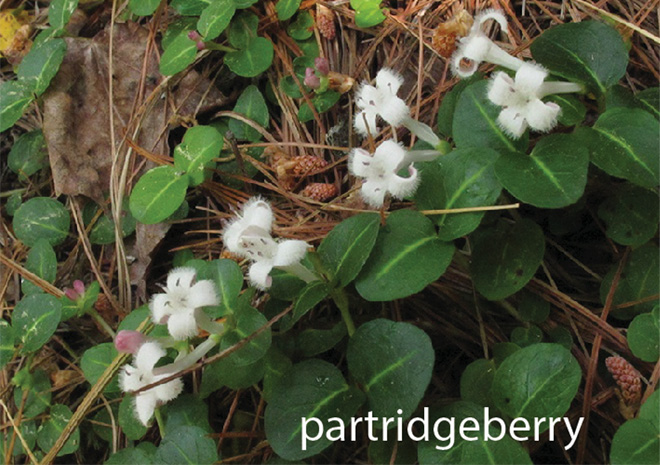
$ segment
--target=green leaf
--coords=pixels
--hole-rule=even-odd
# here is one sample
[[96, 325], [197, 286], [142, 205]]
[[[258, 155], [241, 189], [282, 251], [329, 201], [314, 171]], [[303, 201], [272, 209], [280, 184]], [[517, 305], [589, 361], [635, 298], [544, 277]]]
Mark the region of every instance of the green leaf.
[[24, 391], [27, 391], [23, 412], [23, 418], [29, 418], [34, 417], [44, 412], [51, 405], [52, 391], [52, 387], [47, 373], [42, 368], [37, 368], [31, 374], [28, 368], [24, 368], [15, 374], [11, 382], [17, 387], [14, 391], [14, 402], [17, 407], [22, 406]]
[[592, 162], [604, 171], [613, 176], [626, 179], [642, 187], [655, 187], [658, 183], [659, 177], [658, 173], [659, 167], [658, 146], [660, 139], [660, 130], [657, 120], [649, 113], [640, 109], [614, 108], [603, 113], [595, 124], [593, 128], [580, 128], [575, 132], [581, 144], [589, 148]]
[[616, 432], [612, 440], [610, 459], [612, 465], [655, 465], [660, 462], [660, 431], [658, 427], [648, 420], [637, 418], [625, 422]]
[[60, 244], [65, 240], [68, 234], [70, 223], [69, 213], [61, 203], [53, 199], [44, 197], [37, 197], [29, 200], [20, 206], [15, 213], [13, 220], [13, 225], [14, 231], [17, 237], [28, 246], [34, 246], [38, 240], [45, 239], [53, 246]]
[[[328, 91], [321, 93], [315, 95], [311, 100], [318, 114], [324, 113], [329, 110], [338, 102], [341, 97], [339, 92], [328, 90]], [[298, 113], [298, 119], [303, 123], [311, 121], [315, 118], [312, 110], [305, 101], [301, 106]]]
[[162, 37], [161, 44], [163, 50], [169, 48], [171, 43], [179, 36], [187, 36], [188, 33], [196, 28], [197, 18], [189, 17], [179, 17], [168, 24], [167, 28]]
[[185, 464], [196, 465], [211, 465], [218, 461], [219, 457], [216, 448], [216, 444], [214, 440], [206, 436], [207, 432], [197, 426], [182, 426], [173, 430], [166, 434], [158, 448], [154, 458], [155, 463], [177, 465]]
[[[39, 239], [29, 252], [25, 264], [25, 268], [51, 284], [55, 281], [57, 269], [57, 259], [54, 251], [51, 245], [44, 239]], [[31, 282], [24, 279], [22, 281], [22, 290], [25, 295], [35, 294], [43, 292], [40, 288]]]
[[[497, 370], [493, 382], [491, 393], [495, 405], [503, 412], [513, 418], [522, 417], [530, 421], [543, 417], [561, 417], [567, 412], [580, 384], [581, 372], [579, 364], [567, 349], [557, 344], [539, 343], [522, 349], [507, 357]], [[541, 432], [547, 430], [550, 425], [543, 423], [539, 426]]]
[[35, 130], [21, 135], [16, 141], [9, 152], [7, 163], [9, 168], [15, 173], [19, 175], [19, 179], [24, 181], [30, 176], [48, 165], [48, 154], [42, 130]]
[[220, 134], [214, 127], [198, 125], [191, 128], [186, 131], [182, 143], [175, 148], [174, 155], [174, 167], [177, 171], [187, 173], [190, 186], [196, 186], [201, 184], [210, 173], [207, 169], [211, 166], [213, 159], [218, 157], [223, 146], [224, 140]]
[[[656, 245], [649, 243], [631, 251], [627, 262], [624, 266], [621, 275], [612, 303], [614, 307], [630, 302], [645, 300], [647, 301], [631, 306], [619, 309], [613, 308], [611, 314], [616, 318], [628, 320], [638, 314], [651, 311], [657, 303], [657, 299], [648, 301], [649, 297], [656, 295], [660, 292], [660, 253]], [[601, 301], [604, 305], [618, 266], [616, 263], [604, 277], [600, 289]]]
[[660, 118], [660, 89], [657, 87], [653, 87], [642, 91], [635, 95], [635, 98], [638, 103], [638, 106], [652, 114], [656, 119]]
[[257, 3], [258, 0], [234, 0], [234, 2], [237, 8], [243, 9], [248, 8], [256, 3]]
[[575, 95], [569, 94], [554, 94], [545, 99], [546, 102], [553, 102], [560, 106], [561, 110], [558, 116], [559, 123], [566, 126], [574, 126], [584, 121], [587, 111], [585, 106]]
[[348, 285], [358, 274], [367, 260], [376, 241], [378, 234], [380, 218], [377, 213], [362, 213], [343, 220], [330, 231], [322, 241], [318, 248], [318, 254], [324, 268], [329, 274], [332, 279], [337, 281], [342, 288]]
[[126, 395], [121, 402], [118, 413], [118, 422], [123, 432], [129, 440], [139, 440], [147, 433], [147, 427], [143, 425], [137, 417], [136, 413], [135, 400], [134, 396]]
[[558, 326], [546, 331], [551, 340], [556, 343], [560, 345], [568, 350], [571, 350], [573, 343], [573, 339], [570, 331], [564, 327]]
[[218, 37], [226, 29], [234, 15], [236, 9], [233, 0], [214, 0], [202, 11], [197, 24], [197, 29], [207, 42]]
[[177, 210], [184, 200], [188, 184], [188, 177], [183, 175], [171, 166], [161, 166], [150, 170], [142, 176], [133, 189], [129, 203], [130, 211], [137, 220], [145, 224], [154, 224], [164, 220]]
[[[306, 445], [306, 450], [302, 450], [303, 419], [313, 417], [325, 422], [331, 417], [339, 418], [345, 422], [354, 415], [364, 400], [364, 395], [358, 389], [347, 384], [340, 371], [330, 363], [316, 359], [310, 359], [293, 366], [282, 380], [274, 389], [264, 415], [266, 438], [273, 449], [278, 455], [287, 460], [298, 460], [315, 455], [329, 446], [332, 442], [325, 437]], [[316, 425], [310, 425], [308, 433], [316, 433]]]
[[49, 22], [52, 27], [56, 29], [63, 29], [68, 23], [73, 13], [79, 4], [78, 0], [54, 0], [49, 3], [48, 14]]
[[17, 73], [18, 79], [25, 84], [38, 96], [42, 94], [48, 87], [52, 79], [57, 73], [66, 52], [66, 42], [62, 39], [53, 39], [41, 43], [37, 46], [33, 46], [29, 53], [24, 58], [18, 68]]
[[[244, 304], [239, 307], [239, 311], [236, 316], [236, 325], [228, 331], [224, 333], [220, 346], [220, 350], [224, 350], [238, 343], [260, 329], [268, 324], [268, 320], [256, 309], [248, 304]], [[266, 328], [261, 334], [230, 355], [234, 364], [241, 366], [249, 365], [260, 359], [265, 355], [271, 344], [271, 332], [270, 328]]]
[[197, 47], [196, 42], [192, 40], [184, 33], [173, 39], [169, 45], [164, 51], [162, 55], [159, 67], [161, 74], [168, 76], [173, 75], [185, 69], [194, 61], [197, 54]]
[[323, 281], [312, 281], [306, 285], [304, 289], [300, 293], [295, 302], [293, 311], [290, 318], [283, 320], [281, 324], [281, 330], [286, 331], [292, 327], [296, 322], [328, 296], [329, 292], [327, 283]]
[[285, 21], [291, 18], [296, 12], [300, 6], [301, 0], [278, 0], [278, 1], [275, 7], [278, 17], [280, 21]]
[[543, 339], [543, 333], [539, 327], [535, 325], [530, 325], [527, 327], [518, 327], [513, 330], [511, 334], [511, 342], [516, 344], [521, 347], [526, 347], [535, 344], [540, 343]]
[[498, 124], [496, 120], [502, 108], [495, 105], [487, 98], [488, 81], [481, 80], [465, 88], [458, 98], [454, 114], [452, 126], [454, 141], [458, 148], [483, 147], [488, 147], [502, 154], [509, 152], [526, 152], [528, 144], [528, 130], [520, 139], [514, 140], [508, 137]]
[[[262, 94], [255, 85], [250, 85], [242, 92], [235, 105], [233, 111], [255, 122], [263, 128], [268, 128], [270, 119], [267, 105]], [[261, 133], [247, 124], [232, 118], [229, 122], [229, 128], [238, 140], [247, 140], [251, 142], [258, 142], [262, 137]]]
[[169, 5], [180, 14], [186, 16], [200, 16], [202, 12], [213, 0], [172, 0]]
[[252, 364], [240, 366], [235, 363], [231, 355], [205, 367], [203, 372], [202, 381], [199, 394], [201, 398], [206, 398], [213, 392], [224, 386], [234, 390], [247, 388], [257, 383], [264, 377], [265, 369], [265, 356]]
[[346, 325], [342, 322], [338, 322], [333, 328], [325, 330], [310, 328], [303, 330], [296, 338], [296, 349], [306, 358], [314, 357], [331, 349], [337, 345], [344, 337], [347, 333]]
[[165, 405], [165, 421], [164, 434], [168, 435], [178, 428], [184, 426], [196, 426], [204, 430], [208, 435], [213, 432], [208, 420], [209, 416], [209, 409], [207, 404], [196, 395], [192, 394], [182, 394], [173, 401]]
[[411, 210], [398, 210], [389, 215], [386, 226], [382, 228], [369, 258], [356, 280], [355, 286], [362, 297], [370, 301], [387, 301], [409, 296], [420, 291], [442, 275], [452, 260], [454, 249], [453, 244], [439, 241], [431, 221], [418, 212]]
[[15, 343], [15, 337], [13, 329], [6, 320], [0, 318], [0, 369], [4, 368], [5, 365], [11, 361], [15, 352], [14, 341]]
[[257, 38], [257, 34], [259, 19], [255, 14], [249, 11], [242, 11], [236, 15], [229, 26], [228, 37], [230, 45], [239, 49], [244, 49], [248, 47], [253, 40]]
[[490, 397], [490, 389], [494, 378], [496, 367], [494, 361], [483, 359], [477, 359], [468, 365], [462, 373], [460, 381], [460, 393], [462, 400], [472, 402], [481, 406], [488, 407], [492, 407], [492, 401]]
[[545, 249], [545, 240], [542, 229], [531, 220], [524, 219], [512, 225], [501, 221], [494, 227], [480, 230], [474, 234], [474, 243], [472, 253], [471, 273], [476, 290], [489, 300], [501, 300], [522, 289], [533, 276], [542, 261]]
[[162, 0], [130, 0], [129, 7], [132, 13], [139, 16], [147, 16], [153, 14]]
[[639, 411], [638, 418], [649, 421], [656, 429], [656, 430], [660, 429], [660, 391], [655, 390], [647, 399], [641, 406]]
[[[415, 202], [418, 210], [439, 210], [490, 206], [496, 202], [501, 192], [501, 186], [495, 175], [494, 164], [500, 154], [487, 148], [470, 148], [456, 150], [434, 161], [421, 164], [421, 183], [415, 194]], [[427, 216], [439, 226], [438, 236], [441, 240], [450, 241], [470, 233], [478, 227], [485, 212], [469, 212]]]
[[22, 204], [22, 197], [21, 192], [15, 192], [10, 195], [5, 205], [5, 210], [8, 216], [13, 217], [18, 209]]
[[[48, 452], [53, 447], [60, 436], [65, 426], [70, 420], [72, 416], [72, 412], [66, 405], [60, 404], [56, 404], [50, 407], [50, 418], [39, 428], [37, 439], [37, 443], [43, 452]], [[80, 431], [77, 427], [57, 454], [58, 457], [74, 453], [78, 450], [80, 443]]]
[[542, 138], [536, 145], [530, 155], [508, 152], [503, 154], [495, 164], [495, 171], [498, 179], [507, 190], [521, 201], [542, 208], [561, 208], [575, 203], [582, 195], [586, 186], [589, 161], [589, 153], [587, 149], [579, 145], [574, 136], [563, 134], [554, 134]]
[[[115, 227], [113, 219], [109, 215], [104, 213], [95, 221], [89, 233], [89, 238], [91, 243], [100, 245], [111, 244], [115, 242]], [[136, 228], [136, 220], [129, 211], [127, 203], [123, 204], [123, 214], [121, 220], [122, 237], [126, 237], [134, 232]], [[85, 205], [82, 214], [84, 223], [87, 227], [98, 212], [99, 208], [95, 203], [90, 202]]]
[[19, 336], [20, 340], [23, 345], [21, 352], [25, 354], [36, 351], [42, 347], [50, 338], [54, 333], [60, 321], [61, 315], [61, 304], [57, 298], [51, 295], [41, 293], [26, 296], [17, 303], [12, 314], [12, 324], [15, 334]]
[[[99, 344], [86, 350], [81, 358], [80, 365], [86, 380], [92, 385], [96, 383], [104, 372], [113, 361], [118, 354], [113, 343], [109, 342]], [[111, 382], [106, 387], [104, 391], [106, 393], [119, 392], [118, 380], [116, 375]]]
[[534, 60], [547, 68], [553, 73], [568, 80], [585, 84], [589, 89], [599, 94], [605, 93], [607, 89], [617, 83], [625, 73], [628, 62], [628, 53], [622, 38], [618, 32], [606, 24], [594, 21], [584, 21], [577, 23], [566, 23], [549, 29], [534, 40], [531, 46], [531, 50]]
[[630, 246], [638, 246], [645, 243], [655, 236], [658, 228], [660, 204], [656, 192], [625, 183], [619, 186], [613, 186], [609, 197], [598, 207], [598, 216], [604, 221], [606, 235], [619, 244]]
[[355, 21], [357, 26], [361, 28], [367, 28], [375, 26], [383, 22], [386, 18], [380, 6], [381, 0], [351, 0], [350, 5], [355, 11]]
[[452, 137], [453, 133], [453, 122], [456, 105], [460, 96], [467, 86], [483, 79], [483, 73], [478, 72], [467, 78], [459, 80], [457, 84], [448, 92], [443, 96], [442, 101], [438, 110], [437, 119], [437, 126], [438, 132], [447, 137]]
[[0, 83], [0, 132], [4, 131], [14, 125], [22, 115], [25, 110], [32, 102], [34, 97], [30, 88], [23, 82], [9, 80]]
[[265, 371], [263, 381], [263, 395], [265, 400], [269, 402], [271, 398], [273, 390], [285, 377], [288, 371], [292, 366], [292, 361], [280, 350], [273, 346], [266, 355], [265, 360]]
[[550, 304], [538, 295], [534, 293], [526, 291], [523, 291], [518, 310], [522, 321], [540, 324], [547, 320], [550, 313]]
[[521, 349], [518, 345], [510, 342], [495, 343], [492, 348], [493, 352], [493, 361], [495, 362], [496, 366], [500, 366], [504, 360], [505, 360], [511, 355]]
[[210, 276], [216, 287], [219, 293], [220, 301], [220, 306], [222, 309], [222, 315], [232, 314], [236, 312], [238, 304], [238, 297], [243, 285], [243, 275], [241, 269], [235, 261], [228, 259], [213, 260], [210, 264]]
[[231, 71], [242, 77], [253, 77], [257, 76], [268, 69], [272, 62], [274, 53], [273, 44], [268, 40], [262, 37], [256, 37], [250, 41], [246, 48], [235, 52], [230, 52], [225, 55], [225, 63]]
[[104, 465], [134, 465], [138, 464], [143, 465], [149, 465], [153, 464], [153, 456], [149, 454], [140, 448], [128, 447], [122, 449], [111, 455]]
[[296, 15], [296, 19], [287, 27], [287, 32], [293, 39], [301, 41], [309, 39], [313, 35], [314, 19], [308, 10], [302, 10]]
[[660, 356], [660, 311], [657, 305], [653, 312], [639, 315], [634, 318], [629, 327], [627, 333], [627, 338], [628, 344], [633, 354], [637, 357], [647, 362], [656, 362]]
[[[347, 352], [348, 369], [354, 379], [361, 385], [367, 396], [370, 411], [377, 417], [391, 417], [400, 416], [405, 419], [412, 415], [422, 398], [430, 382], [433, 371], [435, 356], [431, 340], [424, 331], [408, 323], [396, 322], [384, 319], [376, 319], [360, 326], [349, 341]], [[399, 409], [404, 412], [398, 414]]]

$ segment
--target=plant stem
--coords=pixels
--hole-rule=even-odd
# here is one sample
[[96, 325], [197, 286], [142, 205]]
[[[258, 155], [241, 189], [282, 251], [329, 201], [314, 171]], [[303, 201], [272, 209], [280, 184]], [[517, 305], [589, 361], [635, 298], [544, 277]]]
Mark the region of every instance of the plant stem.
[[343, 288], [336, 288], [331, 293], [333, 300], [339, 309], [341, 313], [343, 319], [346, 325], [349, 336], [350, 338], [354, 334], [356, 329], [349, 310], [349, 305], [347, 296]]
[[96, 320], [96, 321], [105, 331], [113, 340], [116, 336], [115, 332], [99, 314], [92, 306], [87, 312], [90, 316]]
[[158, 425], [159, 432], [162, 439], [165, 435], [165, 427], [161, 412], [159, 408], [156, 408], [154, 411], [155, 418]]

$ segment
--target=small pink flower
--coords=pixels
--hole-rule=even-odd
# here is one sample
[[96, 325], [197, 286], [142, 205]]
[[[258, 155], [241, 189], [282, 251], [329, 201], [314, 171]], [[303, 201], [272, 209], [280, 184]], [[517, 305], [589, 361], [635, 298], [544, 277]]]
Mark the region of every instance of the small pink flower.
[[81, 295], [85, 293], [85, 286], [82, 280], [75, 280], [73, 284], [73, 287], [76, 292]]
[[198, 41], [202, 38], [200, 34], [196, 31], [195, 30], [191, 30], [188, 34], [188, 38], [194, 41]]
[[316, 75], [314, 69], [310, 67], [306, 68], [304, 83], [307, 86], [312, 89], [316, 89], [320, 88], [321, 84], [320, 78]]
[[71, 300], [75, 301], [79, 299], [80, 297], [84, 295], [85, 291], [85, 287], [84, 283], [80, 280], [75, 280], [73, 283], [73, 288], [65, 288], [64, 290], [65, 296]]
[[127, 330], [122, 330], [117, 333], [114, 343], [118, 352], [135, 354], [139, 348], [148, 339], [143, 334], [137, 331]]
[[314, 62], [316, 70], [322, 75], [325, 76], [330, 72], [329, 63], [327, 59], [321, 57], [317, 57]]

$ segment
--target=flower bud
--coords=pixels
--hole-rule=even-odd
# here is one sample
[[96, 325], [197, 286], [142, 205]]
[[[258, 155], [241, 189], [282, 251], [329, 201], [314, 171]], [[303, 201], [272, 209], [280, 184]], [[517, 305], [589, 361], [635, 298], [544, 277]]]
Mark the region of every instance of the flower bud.
[[74, 289], [69, 288], [65, 288], [64, 291], [65, 296], [71, 300], [73, 301], [77, 300], [80, 296]]
[[122, 330], [117, 333], [114, 343], [118, 352], [135, 354], [139, 348], [148, 339], [143, 334], [137, 331], [127, 330]]
[[304, 83], [307, 86], [312, 89], [316, 89], [320, 88], [321, 83], [320, 78], [316, 76], [315, 72], [313, 68], [308, 67], [306, 69]]
[[202, 38], [200, 34], [196, 31], [195, 30], [191, 30], [188, 34], [188, 38], [192, 40], [197, 42], [198, 41]]
[[75, 280], [73, 283], [73, 288], [75, 291], [76, 292], [81, 295], [85, 293], [85, 287], [84, 283], [80, 280]]
[[201, 41], [197, 41], [196, 46], [197, 50], [200, 51], [205, 50], [206, 48], [206, 43], [200, 40]]
[[318, 72], [323, 76], [327, 75], [330, 71], [329, 64], [328, 60], [326, 58], [318, 57], [314, 60], [315, 67]]

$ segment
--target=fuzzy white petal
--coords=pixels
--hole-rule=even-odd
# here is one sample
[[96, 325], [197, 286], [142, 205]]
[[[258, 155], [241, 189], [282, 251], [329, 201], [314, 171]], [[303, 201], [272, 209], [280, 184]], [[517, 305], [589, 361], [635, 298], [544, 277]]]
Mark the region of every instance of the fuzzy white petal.
[[374, 158], [379, 162], [382, 167], [388, 174], [393, 173], [401, 169], [401, 164], [405, 159], [406, 151], [402, 145], [391, 140], [387, 140], [380, 144], [377, 148], [374, 154]]
[[386, 186], [384, 182], [369, 180], [362, 184], [361, 190], [361, 194], [365, 201], [370, 205], [374, 207], [380, 207], [383, 205], [385, 196], [387, 192]]
[[301, 261], [304, 257], [309, 246], [306, 242], [299, 240], [284, 240], [277, 245], [277, 250], [273, 262], [273, 266], [288, 266]]
[[379, 115], [389, 124], [394, 127], [400, 126], [410, 115], [410, 110], [406, 103], [400, 98], [394, 95], [385, 100], [384, 100], [379, 108]]
[[153, 296], [149, 304], [152, 316], [152, 320], [157, 324], [165, 324], [167, 317], [171, 314], [172, 308], [169, 296], [165, 293], [160, 293]]
[[270, 287], [272, 283], [272, 279], [269, 274], [273, 267], [272, 261], [263, 260], [255, 262], [250, 266], [248, 276], [251, 283], [256, 287], [260, 289], [266, 289]]
[[465, 38], [459, 49], [463, 57], [476, 62], [479, 63], [485, 60], [488, 56], [491, 48], [494, 44], [490, 39], [483, 35], [477, 35], [477, 36]]
[[358, 89], [356, 96], [356, 104], [360, 110], [369, 109], [375, 111], [376, 107], [380, 104], [381, 94], [377, 88], [373, 86], [366, 84], [362, 84]]
[[[162, 402], [167, 402], [174, 399], [182, 392], [183, 388], [183, 383], [181, 379], [178, 378], [171, 381], [164, 383], [153, 388], [153, 392], [154, 391], [158, 400]], [[166, 377], [170, 374], [156, 377], [156, 381], [157, 381]], [[150, 392], [150, 390], [145, 392]]]
[[411, 165], [409, 168], [410, 177], [405, 178], [395, 175], [388, 185], [388, 190], [394, 198], [402, 199], [413, 194], [416, 190], [419, 184], [419, 178], [417, 170]]
[[198, 332], [196, 320], [194, 314], [194, 308], [181, 310], [171, 315], [167, 323], [168, 330], [171, 336], [176, 340], [184, 340], [188, 338], [196, 336]]
[[191, 288], [188, 303], [191, 307], [197, 308], [200, 307], [218, 305], [219, 303], [219, 299], [216, 293], [215, 287], [212, 281], [208, 280], [202, 280], [198, 282]]
[[167, 279], [167, 290], [182, 289], [189, 289], [193, 285], [196, 275], [196, 270], [191, 267], [181, 267], [173, 269], [169, 273]]
[[373, 161], [373, 157], [365, 150], [360, 148], [354, 148], [349, 154], [349, 159], [348, 164], [349, 170], [352, 175], [360, 177], [367, 177], [371, 171], [370, 166]]
[[264, 200], [257, 197], [250, 200], [244, 206], [242, 215], [245, 226], [253, 225], [261, 228], [270, 233], [274, 217], [270, 204]]
[[488, 94], [489, 100], [495, 104], [501, 106], [503, 106], [511, 104], [515, 94], [514, 80], [507, 74], [500, 71], [493, 77], [490, 83]]
[[357, 132], [362, 136], [367, 137], [370, 133], [373, 138], [378, 134], [379, 130], [377, 124], [377, 114], [374, 110], [368, 109], [359, 112], [355, 115], [354, 122], [354, 127]]
[[530, 102], [527, 107], [526, 119], [530, 127], [536, 131], [547, 132], [556, 126], [557, 122], [557, 118], [560, 111], [560, 106], [552, 102], [545, 103], [538, 99]]
[[146, 426], [153, 415], [158, 401], [155, 392], [151, 392], [154, 390], [150, 390], [138, 394], [135, 398], [135, 408], [137, 415], [138, 419]]
[[137, 390], [145, 384], [141, 380], [136, 368], [130, 365], [125, 365], [122, 369], [119, 374], [119, 385], [123, 392], [131, 392]]
[[516, 139], [522, 136], [528, 126], [523, 115], [515, 108], [505, 108], [500, 113], [497, 120], [501, 128], [508, 134]]
[[136, 367], [138, 371], [146, 373], [147, 372], [151, 372], [156, 364], [166, 353], [164, 349], [156, 342], [152, 341], [147, 341], [141, 345], [134, 357]]
[[385, 91], [385, 90], [393, 95], [397, 95], [396, 94], [403, 83], [403, 77], [398, 73], [391, 69], [387, 68], [383, 68], [376, 74], [376, 86], [379, 91]]
[[486, 21], [490, 20], [494, 20], [499, 24], [501, 28], [504, 33], [508, 34], [508, 29], [507, 20], [503, 13], [499, 10], [495, 9], [487, 9], [482, 11], [475, 17], [471, 32], [471, 33], [475, 33], [478, 29], [480, 31], [482, 26]]
[[515, 86], [517, 91], [523, 94], [531, 96], [537, 96], [544, 81], [548, 74], [546, 70], [540, 66], [532, 63], [526, 63], [516, 72], [515, 81]]

